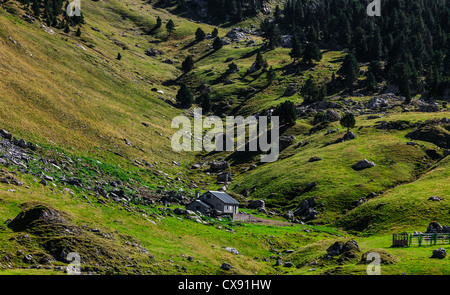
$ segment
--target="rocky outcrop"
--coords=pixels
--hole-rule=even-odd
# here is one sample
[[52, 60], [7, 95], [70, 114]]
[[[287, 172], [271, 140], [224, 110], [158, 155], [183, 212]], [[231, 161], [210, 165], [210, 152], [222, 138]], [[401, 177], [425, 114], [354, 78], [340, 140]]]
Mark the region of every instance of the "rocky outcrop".
[[210, 163], [210, 168], [208, 169], [212, 172], [219, 172], [230, 168], [229, 163], [226, 161], [220, 161], [218, 162], [214, 161]]
[[450, 226], [442, 225], [441, 225], [436, 221], [432, 221], [428, 226], [426, 232], [427, 233], [450, 233]]
[[263, 208], [264, 210], [265, 206], [265, 201], [263, 200], [250, 200], [248, 203], [247, 208], [252, 209], [256, 209]]
[[318, 213], [314, 208], [316, 206], [316, 202], [315, 199], [311, 198], [307, 198], [301, 202], [293, 212], [293, 215], [296, 216], [300, 217], [301, 220], [305, 222], [312, 220], [316, 218]]
[[331, 257], [339, 256], [344, 254], [348, 254], [357, 251], [355, 252], [360, 252], [360, 248], [355, 240], [350, 240], [344, 243], [343, 241], [338, 241], [332, 244], [326, 251], [328, 256]]
[[445, 128], [450, 128], [446, 123], [444, 127], [437, 124], [433, 124], [429, 123], [430, 124], [425, 124], [421, 126], [415, 130], [411, 132], [406, 135], [407, 138], [415, 140], [419, 140], [433, 143], [442, 148], [446, 149], [450, 149], [450, 131]]

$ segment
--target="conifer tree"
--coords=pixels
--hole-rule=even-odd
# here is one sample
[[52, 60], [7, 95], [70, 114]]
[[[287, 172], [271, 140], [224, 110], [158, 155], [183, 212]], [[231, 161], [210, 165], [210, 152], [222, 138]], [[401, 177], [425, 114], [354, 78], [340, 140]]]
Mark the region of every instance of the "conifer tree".
[[347, 54], [340, 68], [337, 73], [339, 75], [344, 78], [344, 82], [347, 88], [349, 89], [353, 89], [353, 84], [355, 83], [359, 76], [359, 72], [360, 70], [357, 61], [355, 57], [352, 53], [348, 53], [350, 54]]
[[190, 90], [185, 83], [183, 83], [177, 93], [176, 98], [177, 103], [183, 108], [189, 108], [192, 106], [193, 100], [193, 96]]
[[173, 21], [171, 19], [167, 22], [166, 27], [166, 29], [168, 33], [169, 37], [172, 34], [175, 29], [175, 25]]

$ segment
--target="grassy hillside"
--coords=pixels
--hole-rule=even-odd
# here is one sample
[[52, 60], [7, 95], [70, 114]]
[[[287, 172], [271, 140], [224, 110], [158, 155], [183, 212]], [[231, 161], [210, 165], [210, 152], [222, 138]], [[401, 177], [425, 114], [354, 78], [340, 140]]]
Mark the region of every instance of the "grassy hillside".
[[[263, 37], [249, 34], [241, 41], [231, 43], [216, 51], [211, 49], [212, 39], [195, 42], [195, 32], [199, 27], [209, 34], [215, 27], [192, 21], [141, 1], [83, 1], [83, 12], [86, 22], [81, 28], [82, 36], [75, 36], [75, 27], [68, 33], [53, 27], [51, 32], [41, 21], [28, 18], [22, 6], [11, 0], [0, 6], [0, 129], [7, 129], [15, 138], [38, 144], [37, 150], [11, 148], [11, 143], [1, 139], [0, 218], [2, 222], [0, 240], [0, 269], [2, 274], [61, 274], [67, 252], [76, 251], [82, 255], [82, 271], [103, 274], [365, 274], [366, 265], [362, 254], [372, 249], [387, 251], [387, 264], [382, 267], [386, 274], [442, 274], [447, 272], [449, 259], [429, 264], [430, 248], [391, 249], [391, 232], [424, 231], [431, 219], [448, 224], [449, 158], [443, 156], [446, 149], [429, 140], [413, 140], [405, 136], [428, 120], [449, 117], [449, 109], [427, 113], [417, 111], [419, 95], [407, 111], [401, 103], [385, 110], [365, 112], [364, 105], [383, 92], [382, 86], [371, 96], [341, 91], [328, 94], [326, 101], [339, 106], [338, 114], [351, 110], [356, 114], [355, 140], [335, 142], [346, 134], [339, 121], [314, 124], [314, 116], [321, 111], [307, 111], [292, 125], [282, 127], [282, 135], [295, 135], [295, 141], [282, 151], [278, 162], [261, 164], [255, 154], [223, 153], [175, 153], [169, 144], [174, 130], [170, 127], [173, 116], [192, 113], [175, 106], [175, 97], [181, 82], [185, 82], [198, 98], [202, 84], [210, 87], [214, 115], [256, 115], [291, 99], [299, 108], [304, 100], [299, 91], [310, 75], [319, 83], [329, 82], [342, 63], [345, 52], [322, 50], [323, 59], [310, 65], [296, 65], [290, 57], [288, 48], [263, 49]], [[228, 160], [234, 178], [227, 191], [245, 205], [249, 199], [265, 199], [267, 210], [280, 214], [266, 214], [250, 209], [241, 208], [265, 221], [260, 223], [242, 223], [224, 219], [176, 214], [175, 208], [183, 205], [158, 202], [166, 189], [192, 196], [195, 190], [217, 189], [223, 186], [207, 168], [211, 160]], [[318, 216], [305, 224], [288, 222], [281, 214], [294, 210], [306, 198], [316, 199]], [[362, 250], [343, 262], [326, 257], [326, 249], [336, 241], [345, 241], [354, 238]], [[8, 225], [20, 212], [24, 214], [35, 207], [55, 218], [36, 218], [24, 229], [16, 230]], [[276, 73], [275, 81], [268, 83], [266, 70], [248, 73], [259, 51]], [[187, 55], [194, 55], [194, 69], [184, 75], [180, 65]], [[363, 159], [375, 162], [375, 167], [359, 171], [353, 170], [352, 165]], [[247, 28], [263, 19], [260, 15], [236, 25]], [[170, 18], [175, 22], [175, 31], [169, 36], [164, 27]], [[233, 61], [241, 70], [229, 75], [227, 69]], [[274, 266], [278, 259], [293, 263], [294, 267]], [[162, 55], [147, 56], [146, 49], [162, 50]], [[389, 123], [406, 127], [387, 129], [376, 126]], [[234, 267], [228, 272], [219, 268], [224, 261]], [[220, 38], [226, 35], [230, 28], [218, 28]], [[162, 27], [153, 31], [158, 16], [162, 19]], [[288, 85], [295, 89], [294, 95], [284, 95]], [[231, 254], [225, 247], [236, 248], [240, 255]], [[427, 200], [431, 196], [443, 197], [439, 202]], [[201, 169], [191, 169], [193, 163], [201, 163]], [[449, 130], [439, 126], [440, 133], [447, 134]], [[315, 155], [323, 160], [309, 162]], [[245, 188], [249, 190], [249, 197], [243, 197]], [[316, 184], [308, 191], [303, 191], [312, 183]], [[80, 179], [81, 185], [71, 178]]]

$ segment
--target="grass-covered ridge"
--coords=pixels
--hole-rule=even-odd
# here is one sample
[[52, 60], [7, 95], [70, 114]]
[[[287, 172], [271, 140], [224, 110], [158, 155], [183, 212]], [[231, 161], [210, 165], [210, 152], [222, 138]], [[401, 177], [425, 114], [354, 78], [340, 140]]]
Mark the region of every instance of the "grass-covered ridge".
[[[390, 249], [392, 232], [423, 230], [432, 219], [448, 225], [449, 160], [439, 142], [450, 131], [441, 125], [426, 124], [426, 120], [448, 118], [450, 114], [443, 101], [438, 102], [442, 112], [418, 112], [418, 95], [407, 107], [399, 100], [395, 106], [377, 112], [378, 118], [370, 118], [364, 107], [371, 98], [383, 94], [385, 82], [371, 95], [331, 90], [325, 98], [326, 103], [339, 106], [339, 115], [351, 109], [356, 115], [355, 139], [336, 143], [346, 132], [338, 122], [313, 122], [327, 110], [303, 112], [304, 100], [301, 89], [310, 76], [321, 85], [329, 82], [341, 65], [347, 52], [322, 50], [322, 60], [309, 64], [293, 62], [289, 48], [266, 49], [262, 36], [247, 34], [247, 39], [231, 43], [218, 50], [211, 50], [212, 38], [195, 42], [195, 31], [200, 27], [205, 33], [213, 32], [214, 26], [193, 21], [142, 1], [83, 1], [86, 24], [81, 26], [81, 37], [54, 27], [54, 34], [47, 33], [40, 20], [28, 21], [22, 6], [13, 1], [3, 3], [0, 13], [0, 129], [6, 129], [16, 137], [38, 144], [37, 151], [24, 150], [34, 158], [21, 164], [2, 165], [0, 175], [17, 178], [23, 185], [8, 184], [11, 179], [0, 182], [0, 269], [2, 274], [62, 274], [58, 267], [69, 263], [55, 253], [65, 246], [82, 254], [82, 271], [106, 274], [365, 274], [364, 252], [379, 249], [393, 263], [382, 267], [386, 274], [447, 273], [449, 259], [430, 263], [430, 248]], [[213, 106], [212, 115], [258, 115], [290, 99], [301, 111], [295, 124], [282, 126], [282, 135], [295, 135], [295, 141], [281, 152], [279, 161], [261, 164], [258, 156], [234, 153], [175, 153], [171, 147], [171, 118], [185, 114], [192, 116], [192, 108], [184, 110], [176, 106], [175, 97], [181, 82], [186, 83], [197, 99], [204, 83], [209, 87]], [[248, 208], [241, 210], [266, 219], [268, 223], [244, 223], [175, 214], [174, 209], [183, 205], [155, 203], [165, 189], [192, 196], [196, 190], [218, 189], [223, 186], [207, 169], [211, 160], [228, 160], [234, 177], [227, 191], [244, 205], [250, 199], [265, 199], [268, 215]], [[57, 225], [37, 222], [35, 228], [15, 231], [8, 226], [10, 220], [34, 206], [52, 209], [63, 217]], [[306, 198], [315, 198], [319, 218], [303, 223], [289, 223], [282, 214], [295, 209]], [[345, 241], [354, 238], [362, 250], [347, 262], [326, 258], [326, 249], [336, 241]], [[259, 52], [276, 73], [275, 80], [268, 82], [268, 68], [247, 74]], [[405, 136], [417, 130], [417, 124], [423, 124], [418, 133], [436, 132], [438, 140], [424, 141]], [[359, 172], [351, 166], [363, 158], [377, 165]], [[188, 55], [193, 55], [194, 67], [187, 73], [182, 73], [181, 64]], [[236, 24], [242, 27], [259, 26], [263, 14]], [[175, 31], [169, 36], [164, 27], [170, 19], [175, 22]], [[383, 121], [405, 127], [389, 129], [377, 128]], [[293, 263], [294, 267], [274, 266], [278, 259]], [[82, 234], [65, 237], [60, 227]], [[235, 268], [224, 272], [219, 266], [226, 261]], [[227, 73], [231, 62], [241, 69], [234, 73]], [[162, 51], [161, 55], [147, 56], [146, 49]], [[70, 184], [70, 178], [81, 179], [82, 186]], [[153, 31], [158, 16], [162, 19], [162, 27]], [[226, 251], [225, 246], [239, 250], [239, 256]], [[230, 29], [218, 27], [220, 38]], [[295, 90], [293, 95], [284, 95], [289, 86]], [[431, 196], [442, 197], [438, 202], [427, 200]], [[308, 162], [311, 157], [321, 157], [320, 161]], [[358, 80], [362, 86], [366, 78], [362, 75]], [[367, 70], [368, 64], [360, 64], [360, 69]], [[357, 202], [373, 193], [366, 202]], [[313, 182], [312, 190], [304, 191]], [[190, 168], [198, 163], [201, 168]], [[246, 188], [249, 196], [243, 197]]]

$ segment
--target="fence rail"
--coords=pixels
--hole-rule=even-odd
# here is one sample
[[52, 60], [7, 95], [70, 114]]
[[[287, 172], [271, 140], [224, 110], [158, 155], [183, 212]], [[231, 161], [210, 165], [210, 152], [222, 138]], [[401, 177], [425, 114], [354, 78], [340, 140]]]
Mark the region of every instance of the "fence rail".
[[450, 233], [415, 233], [413, 234], [402, 233], [398, 234], [393, 234], [393, 242], [392, 247], [408, 247], [412, 245], [416, 245], [420, 246], [425, 245], [438, 245], [450, 244]]

